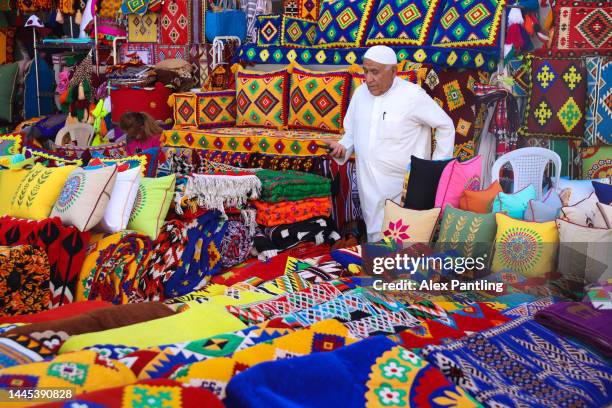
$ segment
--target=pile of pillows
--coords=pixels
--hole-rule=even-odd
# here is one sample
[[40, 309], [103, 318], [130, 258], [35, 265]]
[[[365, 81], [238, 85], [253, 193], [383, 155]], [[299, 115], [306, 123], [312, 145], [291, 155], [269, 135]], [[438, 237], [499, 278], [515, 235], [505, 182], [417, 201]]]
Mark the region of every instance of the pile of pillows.
[[549, 276], [553, 273], [590, 283], [603, 279], [612, 278], [612, 224], [612, 179], [584, 180], [560, 180], [556, 190], [550, 189], [538, 200], [536, 190], [532, 185], [514, 193], [505, 193], [497, 181], [482, 190], [480, 184], [482, 159], [478, 156], [463, 163], [455, 159], [442, 161], [423, 160], [413, 156], [401, 205], [388, 200], [385, 206], [385, 214], [382, 229], [382, 237], [402, 243], [430, 243], [438, 233], [434, 249], [442, 252], [452, 250], [465, 257], [486, 257], [492, 273], [512, 272], [528, 278]]
[[43, 164], [32, 157], [20, 161], [6, 160], [6, 166], [0, 169], [0, 215], [9, 215], [15, 217], [34, 220], [40, 220], [50, 217], [59, 217], [64, 225], [73, 226], [82, 231], [97, 231], [107, 233], [114, 233], [128, 229], [156, 238], [169, 210], [175, 190], [175, 175], [157, 178], [143, 177], [144, 170], [140, 162], [134, 162], [123, 159], [95, 159], [90, 161], [88, 166], [84, 167], [77, 163], [51, 163]]

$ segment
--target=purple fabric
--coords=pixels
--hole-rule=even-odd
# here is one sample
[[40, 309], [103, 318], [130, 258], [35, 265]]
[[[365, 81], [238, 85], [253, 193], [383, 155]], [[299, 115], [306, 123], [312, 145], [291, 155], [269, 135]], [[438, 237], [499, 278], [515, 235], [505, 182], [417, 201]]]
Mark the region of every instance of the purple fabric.
[[612, 310], [603, 310], [593, 308], [589, 303], [573, 302], [561, 302], [552, 305], [540, 311], [535, 314], [535, 320], [539, 323], [558, 333], [572, 336], [586, 343], [591, 345], [607, 357], [612, 359]]

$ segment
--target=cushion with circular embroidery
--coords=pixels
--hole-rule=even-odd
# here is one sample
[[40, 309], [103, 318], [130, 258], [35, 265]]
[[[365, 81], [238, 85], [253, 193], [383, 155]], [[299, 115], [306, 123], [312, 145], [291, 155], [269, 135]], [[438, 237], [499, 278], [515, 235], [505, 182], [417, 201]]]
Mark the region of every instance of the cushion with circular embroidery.
[[559, 235], [554, 221], [541, 223], [518, 220], [501, 213], [496, 213], [497, 230], [495, 241], [495, 252], [492, 265], [492, 272], [496, 273], [506, 270], [528, 277], [544, 277], [547, 273], [554, 272], [556, 268], [556, 257], [559, 239]]

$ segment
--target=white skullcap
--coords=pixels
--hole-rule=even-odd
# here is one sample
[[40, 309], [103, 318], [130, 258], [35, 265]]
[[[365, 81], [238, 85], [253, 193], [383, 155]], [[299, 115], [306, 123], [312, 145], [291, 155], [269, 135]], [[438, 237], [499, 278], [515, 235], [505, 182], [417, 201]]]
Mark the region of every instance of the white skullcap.
[[362, 59], [368, 59], [375, 62], [386, 65], [395, 65], [398, 63], [396, 55], [394, 51], [390, 47], [382, 45], [378, 45], [372, 47], [367, 50]]

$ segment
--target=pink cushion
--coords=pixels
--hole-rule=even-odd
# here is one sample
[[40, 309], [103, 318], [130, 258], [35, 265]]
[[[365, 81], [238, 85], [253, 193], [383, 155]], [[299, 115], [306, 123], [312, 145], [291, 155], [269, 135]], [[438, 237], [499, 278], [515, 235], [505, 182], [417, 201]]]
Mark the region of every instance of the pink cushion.
[[461, 195], [466, 190], [470, 190], [475, 191], [480, 189], [481, 182], [482, 162], [482, 157], [479, 155], [465, 162], [459, 162], [455, 160], [449, 163], [445, 168], [440, 179], [437, 190], [435, 202], [435, 207], [444, 209], [447, 204], [451, 204], [453, 207], [458, 208]]

